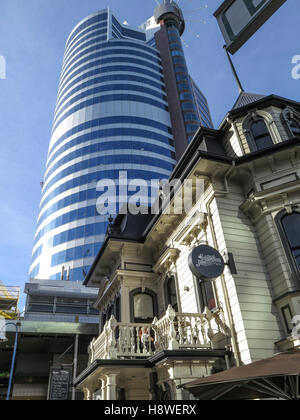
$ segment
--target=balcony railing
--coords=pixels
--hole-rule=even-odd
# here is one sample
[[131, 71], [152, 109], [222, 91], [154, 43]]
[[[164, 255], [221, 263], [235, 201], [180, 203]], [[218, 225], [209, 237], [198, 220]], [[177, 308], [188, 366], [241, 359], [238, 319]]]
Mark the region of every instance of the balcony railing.
[[103, 331], [98, 338], [93, 340], [89, 347], [89, 364], [96, 360], [126, 358], [135, 358], [148, 357], [162, 350], [191, 349], [210, 349], [218, 346], [223, 348], [229, 344], [230, 337], [227, 329], [221, 318], [219, 313], [212, 313], [208, 310], [203, 314], [177, 313], [169, 306], [164, 317], [159, 320], [155, 318], [152, 324], [132, 323], [118, 323], [113, 316], [105, 325]]

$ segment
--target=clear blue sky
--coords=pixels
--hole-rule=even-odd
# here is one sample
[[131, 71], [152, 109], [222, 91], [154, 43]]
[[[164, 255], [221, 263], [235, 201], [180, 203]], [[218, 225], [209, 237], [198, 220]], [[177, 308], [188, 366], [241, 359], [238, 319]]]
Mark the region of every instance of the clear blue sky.
[[[41, 190], [40, 183], [43, 177], [60, 70], [66, 38], [77, 22], [91, 13], [109, 6], [121, 21], [127, 20], [130, 25], [137, 26], [153, 15], [155, 0], [98, 0], [7, 0], [0, 3], [0, 55], [7, 59], [7, 80], [0, 80], [0, 195], [1, 199], [0, 214], [0, 279], [7, 285], [20, 285], [22, 290], [27, 279]], [[299, 23], [300, 9], [300, 0], [289, 0], [233, 58], [246, 91], [268, 95], [272, 93], [300, 101], [300, 81], [291, 79], [292, 57], [300, 54], [300, 27]], [[181, 0], [180, 4], [187, 13], [207, 3], [209, 7], [201, 12], [185, 14], [193, 20], [206, 19], [207, 25], [188, 21], [184, 40], [189, 46], [186, 50], [186, 56], [191, 74], [208, 98], [214, 122], [216, 127], [233, 104], [237, 96], [237, 90], [222, 48], [224, 43], [213, 13], [222, 2], [219, 0]], [[193, 32], [201, 36], [196, 37]]]

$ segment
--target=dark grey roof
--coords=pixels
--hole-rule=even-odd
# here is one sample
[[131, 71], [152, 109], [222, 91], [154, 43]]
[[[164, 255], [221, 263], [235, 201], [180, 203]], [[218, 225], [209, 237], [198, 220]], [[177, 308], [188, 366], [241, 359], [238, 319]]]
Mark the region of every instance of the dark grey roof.
[[116, 218], [113, 223], [109, 224], [107, 231], [107, 238], [126, 240], [143, 241], [143, 233], [145, 229], [153, 217], [153, 214], [151, 214], [151, 208], [142, 207], [144, 214], [131, 215], [128, 209], [128, 214], [119, 214]]
[[265, 97], [264, 95], [254, 94], [249, 93], [245, 92], [241, 92], [241, 93], [238, 98], [233, 107], [233, 110], [238, 109], [260, 100], [261, 99]]

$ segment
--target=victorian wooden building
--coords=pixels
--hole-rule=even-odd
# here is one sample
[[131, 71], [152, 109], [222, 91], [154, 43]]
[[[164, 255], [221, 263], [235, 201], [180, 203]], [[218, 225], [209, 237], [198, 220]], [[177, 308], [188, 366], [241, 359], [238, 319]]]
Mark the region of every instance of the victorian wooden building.
[[[200, 128], [173, 172], [171, 179], [203, 181], [203, 195], [196, 197], [196, 191], [192, 191], [194, 205], [181, 215], [176, 212], [176, 195], [180, 191], [172, 191], [166, 199], [172, 208], [171, 214], [166, 214], [163, 204], [158, 215], [119, 215], [109, 228], [105, 242], [85, 281], [86, 286], [100, 289], [96, 305], [100, 313], [99, 335], [89, 346], [89, 363], [86, 369], [76, 380], [76, 386], [84, 391], [86, 399], [185, 399], [189, 397], [180, 385], [232, 367], [251, 363], [299, 346], [299, 338], [292, 335], [294, 317], [300, 313], [300, 104], [277, 96], [264, 97], [243, 92], [234, 107], [226, 116], [218, 130]], [[226, 264], [224, 272], [213, 282], [203, 281], [192, 273], [188, 264], [189, 255], [200, 244], [210, 245], [221, 254]]]

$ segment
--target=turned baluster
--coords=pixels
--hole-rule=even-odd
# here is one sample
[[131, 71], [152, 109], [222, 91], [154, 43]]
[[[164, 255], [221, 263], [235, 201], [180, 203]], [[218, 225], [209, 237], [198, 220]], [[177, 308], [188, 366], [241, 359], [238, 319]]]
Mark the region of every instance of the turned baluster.
[[142, 340], [142, 351], [144, 355], [147, 355], [148, 351], [147, 350], [149, 343], [149, 336], [148, 329], [146, 328], [142, 328], [142, 336], [141, 334]]
[[132, 326], [129, 331], [130, 331], [130, 353], [133, 354], [135, 353], [135, 328]]
[[141, 327], [136, 327], [136, 352], [139, 356], [141, 353], [141, 344], [140, 333]]
[[194, 318], [194, 323], [193, 336], [194, 344], [196, 345], [200, 344], [199, 333], [200, 332], [198, 328], [198, 322], [202, 323], [200, 322], [202, 321], [198, 319], [200, 318]]
[[182, 321], [183, 323], [182, 317], [178, 316], [177, 315], [178, 325], [178, 330], [179, 340], [178, 340], [180, 345], [183, 345], [184, 343], [184, 338], [183, 336], [184, 332], [182, 326]]
[[207, 335], [206, 326], [204, 322], [203, 318], [200, 319], [201, 323], [201, 332], [203, 343], [203, 344], [207, 342], [208, 341], [207, 339]]
[[126, 351], [126, 328], [124, 326], [120, 325], [119, 344], [119, 348], [121, 353], [125, 353]]
[[193, 345], [193, 324], [192, 326], [193, 320], [191, 316], [188, 316], [187, 319], [186, 327], [187, 329], [187, 342], [189, 345]]
[[183, 316], [182, 319], [182, 328], [183, 340], [184, 344], [188, 344], [188, 329], [186, 320], [186, 316]]
[[154, 351], [157, 351], [159, 348], [158, 331], [157, 325], [158, 321], [157, 317], [155, 317], [152, 324], [152, 330], [154, 333], [154, 339], [153, 341]]

